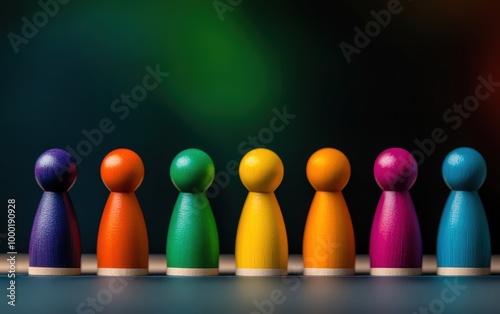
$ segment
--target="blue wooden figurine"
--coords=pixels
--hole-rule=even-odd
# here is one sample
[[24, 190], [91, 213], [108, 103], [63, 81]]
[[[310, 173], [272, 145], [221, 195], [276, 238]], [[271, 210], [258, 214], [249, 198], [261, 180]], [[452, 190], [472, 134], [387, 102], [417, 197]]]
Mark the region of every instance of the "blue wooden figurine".
[[489, 227], [483, 206], [477, 190], [481, 187], [485, 180], [487, 171], [485, 161], [479, 152], [471, 148], [461, 147], [452, 151], [446, 156], [442, 168], [443, 178], [448, 187], [452, 190], [445, 205], [439, 225], [437, 243], [437, 257], [438, 275], [463, 276], [486, 275], [490, 273], [491, 250]]

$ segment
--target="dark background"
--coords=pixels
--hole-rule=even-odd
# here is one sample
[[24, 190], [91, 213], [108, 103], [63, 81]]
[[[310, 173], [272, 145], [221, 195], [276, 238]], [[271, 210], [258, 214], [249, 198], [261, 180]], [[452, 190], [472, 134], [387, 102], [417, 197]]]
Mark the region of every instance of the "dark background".
[[[391, 21], [358, 53], [352, 54], [348, 63], [339, 46], [342, 42], [354, 45], [355, 27], [362, 29], [375, 18], [369, 12], [385, 10], [391, 1], [300, 1], [273, 3], [244, 0], [240, 3], [220, 1], [232, 9], [219, 16], [211, 0], [200, 0], [193, 3], [182, 1], [68, 1], [43, 23], [42, 8], [36, 1], [3, 1], [0, 5], [0, 96], [1, 172], [0, 189], [5, 207], [0, 219], [0, 231], [6, 230], [7, 199], [15, 197], [17, 206], [17, 251], [27, 252], [31, 226], [42, 191], [33, 178], [34, 163], [41, 153], [53, 147], [78, 149], [85, 137], [84, 133], [99, 127], [101, 119], [110, 118], [115, 128], [81, 157], [78, 180], [70, 192], [79, 221], [84, 253], [95, 253], [98, 225], [108, 193], [100, 178], [99, 167], [104, 156], [114, 148], [125, 147], [135, 150], [144, 160], [146, 172], [144, 181], [137, 193], [147, 223], [151, 253], [164, 253], [168, 222], [178, 192], [169, 179], [169, 166], [174, 156], [184, 148], [195, 147], [205, 150], [214, 160], [217, 171], [224, 170], [229, 162], [241, 160], [240, 144], [268, 127], [276, 108], [297, 115], [282, 131], [274, 134], [266, 146], [280, 155], [285, 167], [284, 181], [276, 192], [285, 219], [291, 253], [300, 253], [305, 219], [314, 193], [305, 176], [305, 165], [310, 155], [321, 147], [334, 147], [343, 151], [351, 161], [352, 175], [344, 193], [353, 220], [358, 254], [367, 253], [371, 223], [380, 193], [373, 177], [373, 162], [380, 152], [389, 147], [403, 147], [419, 156], [419, 176], [411, 192], [421, 224], [425, 253], [433, 255], [440, 215], [449, 191], [441, 177], [441, 163], [447, 153], [457, 146], [471, 146], [480, 151], [487, 161], [488, 175], [481, 194], [490, 225], [494, 253], [500, 253], [499, 228], [497, 228], [500, 167], [497, 161], [499, 154], [500, 90], [495, 92], [466, 117], [449, 123], [442, 114], [474, 93], [480, 75], [500, 82], [498, 5], [493, 1], [445, 1], [401, 0], [401, 13], [391, 15]], [[237, 176], [229, 176], [229, 181], [211, 201], [218, 226], [222, 253], [234, 254], [234, 241], [240, 212], [247, 193]], [[143, 81], [147, 66], [157, 67], [170, 75], [127, 115], [113, 112], [111, 104]], [[11, 42], [14, 35], [23, 36], [22, 27], [35, 16], [40, 18], [36, 33], [15, 49]], [[428, 139], [437, 127], [447, 134], [444, 143], [427, 144], [426, 152], [417, 143]]]

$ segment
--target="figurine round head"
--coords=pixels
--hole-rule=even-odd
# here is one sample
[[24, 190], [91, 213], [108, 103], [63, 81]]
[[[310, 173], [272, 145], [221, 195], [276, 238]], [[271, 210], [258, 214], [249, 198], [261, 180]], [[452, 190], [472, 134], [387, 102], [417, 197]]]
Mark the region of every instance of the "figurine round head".
[[262, 148], [258, 148], [250, 151], [243, 157], [240, 163], [239, 170], [240, 179], [245, 187], [251, 192], [267, 193], [274, 192], [280, 184], [284, 176], [284, 167], [282, 162], [278, 155], [269, 149]]
[[351, 171], [350, 163], [345, 155], [339, 150], [332, 148], [323, 148], [312, 154], [307, 163], [306, 172], [307, 177], [311, 185], [318, 191], [341, 191], [346, 185], [350, 177]]
[[138, 154], [131, 150], [125, 148], [121, 148], [112, 151], [106, 155], [101, 164], [100, 172], [104, 185], [112, 192], [121, 192], [125, 193], [134, 192], [139, 187], [143, 180], [144, 176], [144, 166], [142, 161]]
[[191, 148], [183, 151], [176, 155], [171, 164], [170, 171], [171, 180], [176, 187], [180, 192], [191, 193], [200, 193], [206, 191], [214, 180], [215, 170], [214, 164], [210, 156], [203, 151], [195, 148]]
[[374, 166], [374, 176], [377, 183], [382, 190], [387, 191], [404, 191], [408, 190], [412, 187], [416, 180], [418, 172], [418, 166], [414, 157], [406, 150], [399, 148], [389, 148], [381, 153], [376, 159]]
[[443, 178], [448, 187], [453, 190], [472, 191], [478, 190], [482, 185], [486, 179], [487, 169], [485, 160], [479, 152], [469, 147], [460, 147], [450, 152], [445, 158], [442, 167], [442, 172]]
[[35, 178], [38, 184], [44, 191], [61, 192], [65, 192], [71, 189], [77, 178], [77, 166], [74, 157], [69, 153], [64, 150], [55, 148], [47, 151], [40, 155], [35, 164]]

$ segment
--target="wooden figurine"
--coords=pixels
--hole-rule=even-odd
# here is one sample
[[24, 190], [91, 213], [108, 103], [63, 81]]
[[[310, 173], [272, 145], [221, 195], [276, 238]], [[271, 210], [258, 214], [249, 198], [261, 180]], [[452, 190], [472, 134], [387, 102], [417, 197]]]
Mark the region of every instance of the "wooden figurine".
[[369, 254], [371, 266], [371, 274], [379, 276], [404, 276], [421, 274], [422, 258], [422, 239], [418, 219], [409, 191], [416, 180], [418, 171], [417, 163], [412, 155], [404, 149], [398, 148], [390, 148], [381, 153], [376, 159], [374, 167], [374, 174], [376, 182], [383, 191], [376, 209], [371, 231]]
[[235, 251], [236, 267], [236, 275], [247, 276], [263, 276], [286, 275], [288, 263], [288, 246], [286, 230], [281, 210], [274, 192], [281, 182], [284, 175], [284, 168], [281, 159], [271, 150], [263, 148], [258, 148], [248, 152], [242, 159], [239, 168], [240, 179], [249, 192], [243, 207], [238, 226]]
[[309, 210], [304, 233], [303, 244], [304, 275], [317, 275], [321, 276], [346, 275], [354, 275], [355, 251], [355, 241], [353, 227], [348, 208], [343, 196], [342, 191], [349, 179], [351, 170], [347, 157], [341, 151], [331, 148], [324, 148], [317, 151], [309, 158], [306, 169], [307, 178], [316, 191]]
[[479, 152], [471, 148], [461, 147], [450, 152], [443, 161], [442, 172], [445, 183], [452, 190], [444, 207], [438, 231], [437, 246], [437, 275], [465, 276], [490, 274], [491, 250], [490, 235], [487, 218], [479, 195], [477, 191], [485, 181], [487, 170], [485, 161]]
[[213, 181], [215, 173], [214, 163], [206, 153], [198, 149], [188, 149], [179, 153], [172, 162], [170, 169], [170, 175], [173, 183], [180, 192], [173, 210], [168, 231], [166, 248], [167, 262], [167, 275], [188, 276], [201, 276], [218, 275], [219, 249], [219, 244], [217, 228], [213, 213], [208, 199], [205, 192]]
[[42, 154], [35, 163], [35, 177], [38, 184], [44, 191], [34, 219], [29, 246], [29, 275], [79, 275], [81, 271], [80, 267], [81, 261], [81, 247], [79, 227], [73, 206], [68, 193], [75, 182], [77, 177], [77, 168], [75, 160], [69, 153], [61, 149], [50, 149]]
[[110, 152], [103, 160], [101, 166], [101, 176], [104, 184], [111, 191], [103, 211], [98, 234], [97, 251], [98, 275], [107, 276], [131, 276], [148, 274], [148, 237], [145, 223], [141, 208], [135, 194], [135, 190], [140, 186], [144, 177], [144, 168], [141, 158], [134, 152], [128, 149], [122, 148]]

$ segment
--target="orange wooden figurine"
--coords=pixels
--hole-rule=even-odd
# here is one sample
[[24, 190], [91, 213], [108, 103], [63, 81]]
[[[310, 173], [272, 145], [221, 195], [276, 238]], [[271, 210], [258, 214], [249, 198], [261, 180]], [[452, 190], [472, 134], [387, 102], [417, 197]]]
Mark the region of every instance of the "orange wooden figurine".
[[141, 158], [131, 150], [122, 148], [110, 152], [104, 159], [101, 165], [101, 176], [104, 183], [111, 192], [104, 209], [99, 228], [97, 248], [98, 275], [109, 276], [123, 276], [146, 275], [148, 271], [148, 237], [145, 223], [141, 208], [135, 194], [135, 190], [139, 187], [144, 177], [144, 168]]
[[314, 153], [308, 161], [306, 170], [307, 178], [316, 191], [307, 218], [303, 241], [304, 275], [354, 275], [355, 249], [355, 242], [353, 228], [350, 215], [345, 201], [341, 191], [348, 182], [351, 172], [349, 161], [343, 153], [333, 148], [323, 148]]

